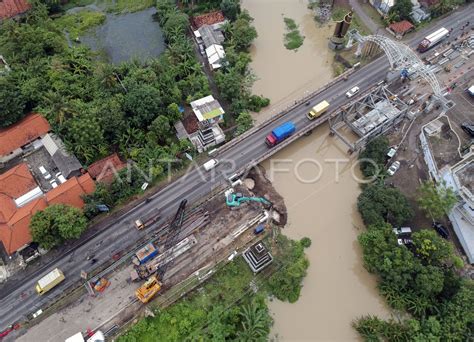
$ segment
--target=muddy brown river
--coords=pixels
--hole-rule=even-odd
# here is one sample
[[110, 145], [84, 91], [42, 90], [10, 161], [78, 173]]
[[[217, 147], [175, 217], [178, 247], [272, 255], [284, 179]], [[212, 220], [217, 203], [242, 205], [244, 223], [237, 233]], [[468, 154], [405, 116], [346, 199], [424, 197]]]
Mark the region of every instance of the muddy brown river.
[[[373, 314], [388, 318], [390, 312], [376, 290], [376, 279], [363, 268], [361, 253], [356, 237], [363, 227], [355, 205], [359, 189], [357, 179], [360, 175], [353, 156], [351, 160], [346, 152], [348, 148], [335, 138], [329, 137], [327, 126], [322, 126], [311, 135], [301, 139], [263, 163], [276, 188], [285, 199], [290, 219], [283, 232], [295, 240], [308, 235], [312, 241], [312, 246], [306, 251], [311, 264], [305, 279], [300, 299], [294, 304], [285, 303], [275, 300], [269, 304], [275, 321], [271, 336], [282, 341], [344, 341], [357, 340], [358, 336], [351, 326], [352, 319], [362, 315]], [[307, 8], [307, 2], [302, 0], [243, 0], [242, 4], [255, 19], [254, 23], [259, 35], [251, 51], [253, 60], [251, 65], [258, 78], [253, 90], [257, 94], [263, 94], [271, 99], [273, 105], [253, 117], [259, 122], [275, 114], [306, 92], [315, 90], [330, 80], [332, 76], [331, 62], [333, 54], [327, 48], [327, 41], [333, 27], [321, 27], [313, 20], [312, 13]], [[284, 16], [295, 20], [305, 38], [303, 45], [296, 52], [287, 50], [283, 44]], [[340, 160], [337, 167], [335, 159]]]
[[[307, 2], [300, 0], [243, 0], [242, 4], [255, 19], [253, 23], [257, 30], [258, 36], [251, 48], [252, 61], [251, 66], [258, 78], [253, 87], [253, 93], [270, 98], [272, 105], [269, 109], [265, 109], [255, 115], [257, 122], [261, 122], [306, 92], [314, 91], [332, 78], [331, 62], [334, 54], [327, 49], [327, 41], [332, 32], [332, 28], [327, 25], [322, 27], [314, 21], [311, 11], [307, 9]], [[293, 18], [299, 27], [299, 31], [305, 38], [302, 46], [296, 50], [287, 50], [284, 45], [284, 34], [286, 30], [283, 17]]]

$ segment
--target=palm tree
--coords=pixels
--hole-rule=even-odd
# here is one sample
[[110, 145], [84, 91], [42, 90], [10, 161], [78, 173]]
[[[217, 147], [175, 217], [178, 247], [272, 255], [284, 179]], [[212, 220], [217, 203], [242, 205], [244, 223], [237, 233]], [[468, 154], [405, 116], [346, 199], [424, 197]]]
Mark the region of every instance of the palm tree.
[[265, 312], [260, 308], [253, 302], [250, 304], [242, 307], [242, 311], [240, 313], [242, 320], [242, 329], [238, 335], [238, 340], [243, 341], [264, 341], [269, 328], [269, 323], [266, 316]]

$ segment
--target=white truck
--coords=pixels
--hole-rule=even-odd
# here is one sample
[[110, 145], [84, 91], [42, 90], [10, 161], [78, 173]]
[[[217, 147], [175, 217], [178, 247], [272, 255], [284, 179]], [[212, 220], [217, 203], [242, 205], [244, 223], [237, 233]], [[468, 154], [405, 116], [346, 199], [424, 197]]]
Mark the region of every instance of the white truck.
[[442, 27], [424, 38], [420, 43], [417, 48], [419, 52], [425, 52], [433, 47], [449, 36], [449, 32], [446, 28]]

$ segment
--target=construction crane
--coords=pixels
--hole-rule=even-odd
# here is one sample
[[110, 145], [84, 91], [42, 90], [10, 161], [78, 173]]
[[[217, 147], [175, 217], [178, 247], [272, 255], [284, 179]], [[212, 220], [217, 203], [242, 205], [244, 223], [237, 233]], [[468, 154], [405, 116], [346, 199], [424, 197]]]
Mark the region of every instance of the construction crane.
[[[151, 276], [144, 284], [135, 291], [136, 297], [143, 303], [149, 302], [154, 296], [157, 293], [161, 290], [163, 277], [167, 270], [174, 262], [174, 257], [170, 261], [158, 267], [156, 274]], [[170, 224], [168, 230], [163, 248], [164, 251], [170, 250], [177, 242], [184, 219], [184, 217], [187, 201], [186, 199], [181, 201], [180, 205], [174, 218]], [[148, 269], [145, 265], [141, 265], [136, 267], [141, 277], [145, 276], [149, 276]]]
[[230, 193], [226, 194], [226, 204], [230, 207], [236, 207], [240, 206], [241, 203], [246, 202], [252, 201], [261, 203], [268, 206], [271, 206], [271, 202], [262, 197], [245, 197], [240, 193], [235, 194], [233, 193]]

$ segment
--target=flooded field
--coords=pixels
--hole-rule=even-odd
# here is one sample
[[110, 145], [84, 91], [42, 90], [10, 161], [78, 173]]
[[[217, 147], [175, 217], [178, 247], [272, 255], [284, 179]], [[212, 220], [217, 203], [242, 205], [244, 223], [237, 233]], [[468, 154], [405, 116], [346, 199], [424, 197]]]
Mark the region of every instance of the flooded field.
[[[270, 309], [274, 315], [275, 323], [272, 333], [282, 341], [345, 341], [358, 339], [358, 334], [351, 328], [351, 323], [354, 318], [367, 314], [375, 314], [385, 317], [389, 316], [388, 310], [377, 291], [375, 278], [363, 268], [361, 253], [357, 240], [357, 235], [363, 227], [356, 206], [356, 200], [359, 190], [357, 179], [360, 175], [357, 163], [346, 154], [347, 147], [335, 138], [328, 136], [328, 126], [323, 126], [310, 136], [301, 139], [288, 147], [263, 164], [278, 191], [285, 199], [289, 221], [283, 232], [291, 238], [298, 239], [308, 235], [313, 242], [307, 253], [310, 261], [310, 265], [300, 299], [294, 304], [284, 303], [276, 300], [270, 303]], [[288, 173], [276, 170], [289, 169]], [[335, 159], [340, 161], [338, 168]]]
[[135, 59], [143, 62], [149, 58], [158, 56], [166, 49], [162, 32], [157, 22], [153, 20], [153, 14], [157, 11], [154, 7], [139, 12], [122, 14], [118, 15], [108, 13], [105, 23], [86, 36], [82, 37], [82, 41], [92, 49], [96, 51], [104, 52], [110, 62], [114, 63], [118, 63]]
[[[242, 6], [248, 10], [251, 16], [255, 19], [253, 23], [257, 30], [258, 36], [251, 49], [252, 61], [251, 65], [258, 78], [253, 87], [253, 92], [258, 95], [263, 95], [270, 98], [272, 104], [269, 108], [253, 115], [259, 123], [274, 114], [297, 96], [301, 96], [307, 91], [313, 91], [331, 79], [332, 75], [331, 65], [333, 54], [327, 47], [327, 42], [334, 29], [328, 25], [322, 27], [314, 21], [312, 12], [308, 9], [306, 0], [242, 0]], [[299, 27], [299, 31], [305, 38], [302, 46], [295, 51], [287, 50], [284, 45], [283, 37], [285, 32], [284, 16], [293, 19]]]

